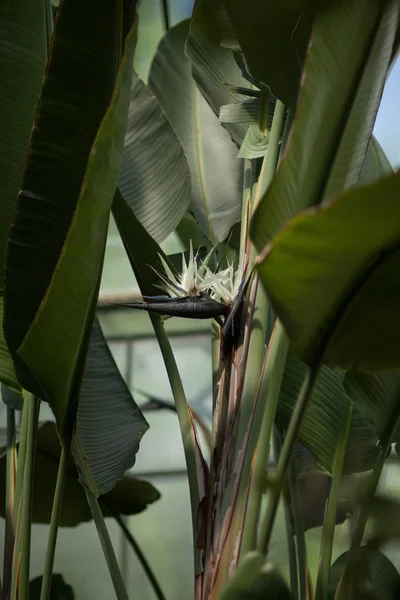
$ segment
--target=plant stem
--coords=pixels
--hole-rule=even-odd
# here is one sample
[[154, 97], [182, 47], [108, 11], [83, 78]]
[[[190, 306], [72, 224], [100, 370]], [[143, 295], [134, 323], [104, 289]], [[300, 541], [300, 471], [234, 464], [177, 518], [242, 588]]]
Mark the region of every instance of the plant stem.
[[14, 557], [13, 570], [17, 567], [18, 575], [14, 578], [13, 572], [12, 598], [19, 598], [23, 599], [28, 598], [29, 592], [30, 547], [31, 535], [31, 523], [34, 469], [34, 463], [36, 444], [36, 438], [39, 410], [39, 401], [33, 394], [27, 393], [23, 400], [28, 406], [28, 414], [25, 462], [23, 472], [23, 482], [20, 499], [21, 505], [21, 510], [16, 545], [16, 551]]
[[146, 558], [132, 534], [126, 525], [118, 514], [114, 514], [113, 516], [121, 528], [127, 540], [131, 546], [143, 568], [153, 588], [154, 592], [156, 596], [159, 600], [165, 600], [165, 597], [158, 582], [152, 569]]
[[102, 547], [117, 598], [119, 600], [129, 600], [127, 592], [120, 570], [112, 544], [99, 503], [90, 490], [84, 487], [87, 499], [96, 527]]
[[[285, 524], [288, 552], [289, 563], [290, 585], [291, 593], [294, 600], [299, 600], [299, 562], [297, 554], [297, 547], [294, 535], [294, 518], [293, 501], [291, 493], [291, 489], [289, 483], [290, 479], [289, 477], [283, 490]], [[280, 444], [280, 440], [278, 435], [276, 435], [276, 449]]]
[[5, 516], [5, 531], [4, 546], [3, 569], [3, 583], [2, 596], [3, 600], [7, 599], [11, 582], [12, 560], [12, 555], [15, 537], [14, 526], [13, 513], [15, 494], [16, 453], [15, 418], [15, 411], [7, 406], [7, 444], [6, 467], [6, 493]]
[[300, 505], [298, 491], [292, 480], [289, 480], [288, 486], [290, 490], [290, 495], [293, 508], [293, 517], [294, 533], [296, 540], [296, 542], [299, 575], [299, 596], [300, 600], [305, 600], [309, 597], [308, 592], [308, 582], [309, 570], [307, 556], [307, 552], [304, 529], [304, 525], [300, 510]]
[[162, 323], [157, 316], [150, 315], [153, 326], [163, 358], [174, 399], [180, 427], [184, 450], [188, 474], [191, 506], [195, 561], [195, 574], [200, 568], [200, 553], [197, 547], [198, 513], [200, 502], [200, 488], [202, 456], [196, 442], [194, 430], [184, 390], [175, 358], [169, 340]]
[[277, 100], [275, 108], [268, 146], [258, 182], [256, 195], [253, 204], [253, 212], [257, 207], [261, 199], [266, 192], [275, 174], [281, 145], [280, 144], [280, 138], [283, 118], [284, 116], [284, 104], [279, 100]]
[[[303, 416], [311, 394], [318, 371], [318, 366], [309, 369], [297, 399], [296, 403], [283, 444], [266, 512], [261, 523], [260, 534], [258, 544], [258, 549], [263, 553], [267, 554], [281, 494], [285, 479], [286, 473], [289, 467], [294, 444], [296, 440]], [[260, 484], [265, 481], [265, 473], [268, 450], [264, 442], [263, 437], [264, 426], [267, 431], [269, 427], [268, 418], [269, 407], [267, 402], [264, 415], [260, 438], [264, 452], [264, 455], [258, 450], [256, 458], [256, 464], [255, 471], [258, 470], [258, 493], [262, 492], [262, 487], [260, 490]]]
[[51, 591], [52, 576], [59, 521], [62, 505], [63, 496], [67, 471], [67, 466], [68, 454], [63, 445], [62, 447], [55, 490], [50, 525], [42, 583], [40, 600], [49, 600]]
[[20, 513], [20, 503], [21, 493], [24, 477], [24, 470], [26, 453], [28, 428], [29, 414], [29, 405], [25, 393], [22, 411], [21, 428], [18, 449], [18, 467], [16, 476], [15, 491], [13, 518], [14, 526], [16, 527], [19, 511]]
[[[267, 464], [271, 439], [281, 383], [285, 365], [287, 351], [289, 346], [289, 342], [282, 325], [278, 322], [268, 350], [261, 382], [257, 396], [257, 405], [261, 407], [264, 397], [265, 402], [261, 426], [259, 430], [254, 467], [251, 477], [241, 549], [241, 555], [256, 548], [257, 540], [257, 532], [262, 496], [264, 492], [266, 482]], [[252, 429], [257, 425], [257, 419], [253, 418]]]
[[168, 0], [161, 0], [161, 6], [165, 31], [166, 32], [168, 31], [170, 27], [169, 18], [169, 13]]
[[332, 484], [327, 505], [322, 531], [320, 557], [316, 588], [316, 600], [328, 600], [328, 587], [335, 528], [337, 508], [343, 471], [343, 467], [345, 459], [352, 414], [352, 406], [349, 401], [341, 426], [339, 438], [336, 448], [332, 472]]

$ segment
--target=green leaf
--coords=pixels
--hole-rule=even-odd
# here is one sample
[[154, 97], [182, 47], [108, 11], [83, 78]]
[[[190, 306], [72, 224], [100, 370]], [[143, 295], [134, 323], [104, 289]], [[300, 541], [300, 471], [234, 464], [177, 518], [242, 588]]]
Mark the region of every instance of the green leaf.
[[[338, 437], [343, 423], [343, 414], [349, 401], [343, 389], [343, 372], [326, 367], [322, 367], [318, 376], [300, 428], [299, 439], [314, 455], [321, 466], [329, 472], [332, 471]], [[357, 409], [354, 408], [352, 417], [344, 466], [344, 474], [365, 471], [372, 468], [377, 457], [379, 450], [377, 445], [378, 439], [373, 428]], [[287, 357], [278, 406], [276, 417], [277, 424], [285, 430], [288, 426], [299, 390], [306, 374], [307, 367], [291, 353]]]
[[242, 49], [249, 69], [254, 78], [268, 86], [274, 95], [288, 105], [293, 105], [296, 96], [301, 74], [301, 67], [306, 49], [310, 32], [313, 13], [313, 1], [307, 0], [271, 0], [267, 2], [260, 2], [256, 0], [225, 0], [225, 5]]
[[207, 236], [212, 245], [225, 239], [234, 223], [240, 219], [242, 198], [241, 185], [241, 163], [237, 159], [237, 150], [229, 135], [198, 90], [192, 75], [191, 63], [184, 53], [185, 41], [189, 31], [189, 21], [184, 21], [168, 31], [161, 41], [151, 67], [149, 78], [149, 87], [155, 94], [179, 138], [188, 160], [192, 181], [192, 194], [190, 209], [198, 223], [203, 234]]
[[13, 361], [4, 337], [3, 326], [3, 305], [4, 299], [0, 297], [0, 381], [12, 389], [18, 392], [21, 388], [21, 387], [16, 377], [14, 367]]
[[149, 234], [137, 218], [117, 187], [115, 194], [112, 208], [114, 218], [136, 277], [138, 284], [143, 295], [156, 295], [161, 292], [156, 286], [159, 284], [160, 280], [155, 271], [164, 272], [162, 263], [159, 256], [160, 255], [168, 262], [167, 258], [155, 240]]
[[149, 427], [143, 415], [133, 399], [125, 382], [120, 374], [105, 340], [99, 324], [96, 319], [92, 330], [79, 399], [72, 445], [72, 451], [77, 464], [81, 483], [87, 486], [95, 496], [109, 492], [128, 469], [133, 466], [141, 438]]
[[344, 194], [334, 203], [322, 209], [315, 209], [297, 217], [277, 236], [259, 267], [260, 275], [278, 314], [292, 342], [294, 349], [304, 361], [311, 364], [322, 360], [348, 370], [369, 371], [400, 369], [400, 327], [397, 316], [399, 302], [400, 276], [400, 172], [371, 185], [352, 189]]
[[[361, 548], [358, 564], [358, 569], [361, 564], [361, 573], [359, 570], [358, 587], [354, 591], [354, 595], [346, 596], [351, 600], [394, 600], [398, 594], [400, 582], [400, 576], [397, 570], [389, 559], [382, 553], [378, 551], [372, 553], [368, 548]], [[337, 586], [338, 586], [349, 553], [345, 551], [333, 564], [330, 571], [328, 594], [328, 600], [334, 600]], [[355, 579], [358, 573], [355, 571], [352, 574]], [[368, 595], [368, 588], [370, 595]]]
[[[222, 45], [227, 38], [231, 37], [231, 24], [222, 0], [200, 0], [196, 5], [191, 22], [189, 34], [186, 44], [186, 53], [192, 62], [193, 76], [202, 94], [217, 116], [219, 116], [221, 106], [243, 101], [243, 95], [238, 93], [233, 88], [249, 88], [249, 82], [243, 77], [232, 50]], [[247, 132], [247, 123], [225, 123], [226, 128], [239, 148]]]
[[[387, 432], [388, 420], [393, 413], [393, 409], [399, 406], [400, 394], [400, 373], [382, 373], [375, 375], [369, 375], [357, 373], [347, 373], [344, 379], [344, 389], [351, 400], [356, 405], [358, 409], [372, 424], [380, 437]], [[400, 433], [398, 430], [393, 441], [400, 441]]]
[[252, 223], [252, 239], [259, 250], [265, 247], [288, 220], [303, 210], [340, 193], [344, 188], [357, 182], [364, 159], [388, 68], [397, 28], [399, 6], [397, 2], [374, 0], [350, 0], [346, 2], [334, 2], [332, 7], [318, 12], [314, 22], [311, 45], [305, 63], [297, 109], [286, 149], [274, 181], [261, 200]]
[[251, 125], [248, 129], [245, 139], [244, 139], [238, 155], [238, 157], [243, 158], [253, 159], [263, 157], [266, 153], [268, 145], [269, 137], [269, 132], [264, 134], [257, 125]]
[[217, 600], [266, 600], [291, 600], [292, 597], [284, 580], [278, 570], [274, 568], [271, 564], [266, 562], [265, 556], [259, 552], [251, 552], [246, 555], [240, 563], [231, 580], [226, 584]]
[[219, 118], [220, 122], [224, 124], [240, 124], [249, 126], [252, 125], [256, 125], [259, 123], [260, 109], [260, 98], [249, 98], [236, 102], [236, 103], [224, 105], [220, 107]]
[[341, 137], [334, 162], [330, 166], [329, 180], [324, 193], [324, 202], [328, 201], [359, 181], [367, 150], [370, 146], [374, 158], [374, 162], [382, 168], [378, 177], [391, 171], [383, 161], [384, 155], [377, 142], [370, 142], [376, 116], [380, 103], [383, 90], [391, 63], [396, 34], [400, 27], [400, 6], [398, 2], [391, 0], [375, 1], [375, 5], [379, 7], [380, 14], [376, 21], [376, 27], [361, 77], [358, 83]]
[[[49, 422], [40, 426], [37, 433], [37, 449], [35, 457], [34, 485], [33, 498], [33, 512], [32, 519], [34, 523], [50, 523], [53, 499], [61, 450], [60, 443], [54, 423]], [[149, 483], [127, 475], [117, 483], [113, 489], [99, 499], [105, 517], [117, 514], [133, 515], [144, 511], [148, 505], [159, 499], [160, 495], [156, 489]], [[68, 466], [60, 522], [60, 527], [72, 527], [92, 519], [92, 515], [87, 503], [85, 492], [78, 480], [78, 475], [72, 455], [68, 460]], [[0, 487], [4, 491], [6, 478], [6, 460], [4, 448], [0, 460]], [[4, 518], [4, 493], [0, 497], [0, 515]]]
[[121, 169], [118, 184], [123, 194], [139, 220], [153, 238], [161, 242], [174, 230], [187, 210], [191, 196], [191, 187], [189, 167], [181, 144], [160, 105], [149, 89], [138, 75], [134, 73], [129, 110], [128, 125]]
[[[72, 587], [66, 583], [62, 575], [60, 574], [52, 574], [51, 587], [49, 600], [74, 600], [75, 596]], [[29, 596], [30, 600], [40, 600], [43, 575], [36, 578], [30, 581], [29, 586]]]
[[[58, 430], [62, 440], [68, 443], [74, 421], [80, 381], [96, 302], [107, 233], [110, 210], [119, 172], [128, 112], [135, 33], [135, 25], [125, 40], [125, 53], [113, 93], [115, 66], [118, 59], [118, 5], [100, 5], [92, 0], [83, 12], [78, 0], [70, 0], [60, 6], [47, 75], [42, 91], [40, 109], [31, 142], [29, 158], [10, 241], [7, 263], [5, 331], [13, 356], [17, 355], [33, 376], [28, 377], [19, 370], [18, 374], [23, 386], [48, 401], [56, 417]], [[71, 44], [75, 45], [75, 53], [70, 52]], [[76, 18], [82, 26], [76, 28]]]
[[4, 403], [10, 408], [14, 410], [22, 410], [23, 404], [23, 398], [21, 393], [17, 392], [13, 389], [8, 387], [2, 383], [1, 386], [1, 397]]
[[[46, 63], [47, 50], [46, 15], [49, 9], [47, 0], [20, 0], [16, 2], [2, 2], [0, 9], [0, 111], [2, 122], [0, 137], [0, 194], [1, 200], [0, 223], [0, 265], [4, 264], [5, 249], [8, 233], [14, 214], [17, 196], [20, 189], [23, 169]], [[3, 290], [3, 269], [0, 269], [0, 290]]]
[[366, 184], [394, 172], [389, 161], [379, 143], [373, 135], [372, 135], [368, 148], [360, 174], [358, 182], [360, 184]]

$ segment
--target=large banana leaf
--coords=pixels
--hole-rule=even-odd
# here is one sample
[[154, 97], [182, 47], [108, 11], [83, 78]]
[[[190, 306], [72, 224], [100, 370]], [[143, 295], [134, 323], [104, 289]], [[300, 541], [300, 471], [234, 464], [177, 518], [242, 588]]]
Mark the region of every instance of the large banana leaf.
[[189, 34], [186, 45], [186, 52], [192, 62], [193, 76], [202, 94], [218, 117], [219, 117], [221, 106], [239, 103], [245, 114], [243, 122], [224, 123], [236, 144], [240, 146], [247, 132], [249, 117], [253, 123], [253, 114], [258, 111], [259, 101], [258, 97], [252, 98], [251, 103], [243, 103], [243, 95], [237, 92], [237, 88], [249, 89], [250, 85], [248, 81], [243, 75], [235, 59], [232, 46], [237, 50], [235, 42], [232, 43], [232, 34], [230, 21], [222, 0], [200, 0], [197, 4], [191, 22]]
[[141, 437], [149, 427], [139, 408], [134, 401], [126, 384], [119, 372], [102, 333], [99, 323], [95, 320], [91, 335], [79, 399], [72, 445], [72, 451], [79, 470], [81, 483], [89, 488], [95, 496], [109, 492], [128, 469], [133, 466]]
[[[373, 552], [367, 548], [361, 548], [359, 559], [353, 573], [355, 587], [352, 594], [345, 595], [350, 600], [358, 600], [363, 597], [366, 600], [393, 600], [398, 597], [400, 586], [400, 576], [397, 570], [393, 564], [382, 552], [378, 551]], [[328, 600], [334, 600], [337, 587], [348, 558], [348, 552], [345, 552], [334, 562], [331, 568], [330, 573], [328, 595]], [[368, 590], [370, 595], [364, 595]]]
[[[48, 0], [20, 0], [16, 2], [0, 1], [0, 111], [2, 122], [0, 133], [0, 264], [4, 264], [5, 249], [8, 233], [14, 213], [17, 196], [20, 189], [23, 169], [46, 63], [48, 36], [46, 24], [46, 16], [50, 8]], [[3, 269], [0, 269], [0, 288], [3, 292]]]
[[348, 370], [371, 371], [400, 368], [400, 325], [397, 317], [400, 298], [400, 172], [368, 186], [355, 188], [345, 193], [334, 203], [323, 209], [315, 209], [293, 219], [277, 237], [259, 267], [261, 278], [296, 351], [305, 362], [312, 365], [322, 360]]
[[319, 11], [315, 18], [312, 35], [312, 41], [305, 63], [298, 103], [287, 148], [275, 179], [261, 201], [252, 224], [252, 238], [259, 249], [264, 247], [292, 216], [326, 198], [326, 192], [331, 197], [357, 181], [364, 158], [391, 57], [397, 31], [399, 6], [397, 2], [374, 0], [351, 0], [337, 3], [330, 9]]
[[202, 231], [213, 245], [224, 240], [234, 223], [240, 219], [241, 209], [241, 162], [236, 158], [237, 150], [228, 133], [221, 125], [212, 110], [198, 90], [191, 73], [191, 63], [184, 53], [185, 41], [189, 31], [189, 21], [184, 21], [168, 31], [161, 41], [151, 67], [149, 78], [149, 87], [155, 94], [179, 138], [183, 146], [190, 168], [192, 184], [192, 196], [190, 208]]
[[[35, 457], [34, 474], [33, 506], [32, 519], [34, 523], [49, 523], [51, 514], [60, 456], [60, 443], [54, 423], [48, 422], [38, 427], [37, 438], [37, 448]], [[144, 511], [148, 505], [159, 499], [160, 494], [150, 483], [127, 475], [116, 484], [114, 489], [99, 498], [104, 516], [112, 516], [116, 514], [132, 515]], [[83, 522], [91, 521], [92, 517], [87, 501], [84, 489], [79, 482], [75, 463], [71, 455], [68, 460], [65, 490], [59, 523], [61, 527], [73, 527]], [[5, 490], [6, 474], [6, 463], [5, 448], [0, 453], [0, 483], [1, 489]], [[5, 496], [2, 492], [0, 496], [0, 515], [4, 517], [4, 508]]]
[[[0, 112], [2, 120], [0, 135], [0, 263], [3, 267], [7, 237], [14, 213], [18, 193], [20, 189], [23, 168], [45, 68], [49, 32], [46, 23], [46, 16], [50, 8], [48, 0], [22, 0], [10, 3], [3, 0], [0, 4]], [[0, 298], [0, 380], [15, 389], [19, 388], [11, 358], [3, 334], [3, 298]], [[0, 289], [3, 296], [3, 268], [0, 268]]]
[[134, 25], [125, 41], [125, 54], [121, 64], [115, 89], [113, 94], [120, 49], [120, 2], [100, 4], [94, 0], [86, 2], [84, 11], [79, 0], [64, 0], [59, 9], [50, 57], [31, 140], [28, 159], [18, 200], [16, 217], [10, 234], [6, 266], [5, 331], [7, 341], [18, 369], [19, 379], [23, 386], [49, 402], [56, 416], [59, 433], [62, 438], [71, 432], [88, 340], [88, 332], [93, 318], [106, 239], [110, 209], [119, 171], [128, 112], [135, 30]]
[[161, 242], [176, 228], [189, 206], [191, 195], [190, 170], [182, 146], [161, 107], [152, 93], [138, 75], [134, 73], [129, 110], [128, 125], [119, 182], [120, 189], [139, 220], [153, 238]]
[[315, 0], [270, 0], [264, 3], [257, 0], [225, 0], [225, 5], [233, 25], [250, 71], [252, 76], [269, 87], [274, 95], [288, 105], [293, 105], [300, 80], [302, 63], [308, 42], [314, 10]]
[[[320, 372], [316, 382], [300, 428], [299, 439], [305, 446], [311, 450], [321, 466], [329, 472], [332, 471], [339, 434], [343, 426], [343, 416], [350, 402], [343, 389], [343, 381], [344, 373], [324, 366]], [[351, 473], [365, 471], [372, 468], [379, 451], [377, 445], [378, 439], [374, 428], [358, 410], [354, 407], [351, 423], [344, 466], [344, 473]], [[297, 396], [305, 376], [307, 369], [306, 365], [290, 353], [287, 357], [276, 417], [277, 424], [286, 430], [292, 414]]]
[[[388, 433], [388, 428], [393, 427], [393, 421], [396, 417], [397, 408], [400, 407], [400, 373], [396, 372], [390, 372], [373, 375], [356, 373], [347, 373], [344, 379], [344, 388], [349, 397], [359, 410], [372, 424], [380, 437]], [[400, 442], [400, 429], [395, 434], [393, 441]]]

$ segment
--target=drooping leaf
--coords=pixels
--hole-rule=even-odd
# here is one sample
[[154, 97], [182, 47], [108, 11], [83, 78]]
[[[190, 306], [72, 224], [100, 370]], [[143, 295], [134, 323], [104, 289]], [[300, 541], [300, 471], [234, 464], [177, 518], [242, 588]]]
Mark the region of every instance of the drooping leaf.
[[269, 132], [263, 133], [257, 125], [253, 125], [249, 127], [239, 152], [238, 157], [243, 158], [253, 159], [265, 156], [268, 146], [269, 136]]
[[218, 600], [266, 600], [291, 600], [292, 597], [286, 583], [277, 569], [267, 562], [265, 556], [259, 552], [254, 551], [246, 555], [240, 563], [236, 571], [231, 579], [225, 586], [222, 591], [218, 596]]
[[[0, 112], [2, 120], [0, 135], [0, 195], [1, 199], [0, 222], [0, 264], [4, 265], [4, 256], [8, 233], [13, 217], [18, 193], [20, 189], [23, 169], [46, 63], [47, 47], [46, 15], [49, 9], [47, 0], [21, 0], [17, 2], [2, 2], [0, 9]], [[3, 268], [0, 272], [0, 289], [3, 290]]]
[[[348, 596], [350, 600], [393, 600], [398, 596], [400, 586], [400, 576], [393, 564], [384, 554], [378, 551], [372, 552], [367, 548], [361, 548], [359, 559], [357, 562], [357, 568], [352, 574], [352, 580], [355, 587], [352, 594]], [[333, 564], [330, 571], [328, 594], [328, 600], [334, 600], [336, 591], [345, 565], [348, 557], [348, 552], [344, 552]], [[370, 595], [361, 595], [368, 594], [368, 590]]]
[[[243, 101], [243, 95], [236, 92], [234, 88], [250, 88], [249, 83], [242, 74], [231, 48], [227, 48], [225, 40], [232, 35], [230, 22], [224, 5], [223, 0], [200, 0], [197, 4], [191, 22], [189, 34], [186, 45], [186, 52], [192, 63], [193, 76], [202, 94], [217, 116], [219, 116], [221, 106], [232, 104]], [[224, 124], [239, 148], [246, 134], [248, 123], [235, 122]]]
[[318, 12], [314, 20], [312, 40], [305, 64], [297, 108], [285, 152], [276, 176], [260, 203], [252, 223], [252, 238], [258, 249], [264, 248], [289, 220], [301, 211], [336, 195], [346, 187], [356, 183], [363, 163], [385, 79], [390, 64], [391, 54], [398, 25], [399, 6], [397, 2], [374, 0], [350, 0], [346, 2], [333, 2], [332, 7]]
[[[332, 471], [337, 442], [343, 421], [343, 414], [349, 401], [343, 389], [343, 381], [344, 373], [324, 366], [320, 372], [315, 384], [310, 400], [300, 427], [299, 441], [311, 450], [321, 466], [329, 472]], [[379, 451], [377, 444], [378, 439], [374, 429], [358, 410], [354, 409], [352, 417], [344, 466], [344, 473], [352, 473], [364, 471], [372, 468]], [[276, 417], [277, 424], [285, 430], [288, 426], [294, 407], [297, 396], [305, 376], [307, 369], [306, 365], [290, 353], [287, 357], [278, 406]]]
[[[356, 405], [358, 409], [373, 425], [379, 437], [387, 433], [388, 426], [392, 426], [395, 416], [393, 412], [399, 404], [400, 398], [400, 373], [395, 372], [391, 373], [382, 373], [374, 375], [355, 373], [347, 373], [344, 379], [344, 388], [350, 399]], [[400, 442], [400, 431], [396, 431], [393, 441]]]
[[[61, 448], [60, 443], [54, 423], [49, 422], [40, 426], [37, 433], [37, 449], [35, 457], [33, 503], [33, 510], [32, 519], [34, 523], [49, 523], [51, 514]], [[142, 512], [150, 504], [159, 499], [160, 495], [156, 489], [148, 482], [127, 475], [119, 481], [111, 491], [99, 498], [104, 516], [112, 516], [116, 514], [132, 515]], [[83, 522], [91, 521], [92, 517], [83, 488], [79, 482], [75, 463], [71, 455], [68, 462], [65, 490], [61, 512], [60, 527], [73, 527]], [[0, 461], [0, 514], [4, 517], [6, 465], [5, 448], [2, 449]]]
[[[50, 594], [49, 600], [74, 600], [75, 596], [72, 587], [66, 583], [62, 575], [60, 574], [53, 574], [52, 576]], [[40, 600], [41, 591], [43, 576], [40, 576], [30, 581], [29, 586], [29, 596], [30, 600]]]
[[224, 105], [220, 107], [219, 119], [221, 123], [226, 124], [228, 123], [233, 124], [237, 123], [248, 126], [258, 124], [260, 111], [260, 102], [259, 98], [248, 98], [232, 104]]
[[288, 105], [293, 105], [300, 80], [302, 64], [309, 38], [315, 2], [311, 0], [271, 0], [267, 2], [236, 0], [225, 0], [225, 4], [252, 76], [269, 87], [274, 95]]
[[129, 110], [128, 125], [121, 169], [118, 183], [121, 191], [139, 220], [153, 238], [159, 242], [163, 241], [176, 227], [187, 210], [191, 196], [190, 170], [182, 146], [159, 103], [140, 77], [134, 73]]
[[400, 251], [400, 174], [398, 173], [366, 187], [357, 187], [345, 193], [334, 203], [322, 209], [315, 209], [297, 217], [278, 235], [259, 267], [260, 275], [296, 351], [304, 361], [310, 364], [321, 359], [348, 370], [369, 371], [400, 368], [399, 324], [397, 317], [400, 283]]
[[125, 54], [121, 64], [114, 92], [115, 68], [119, 58], [119, 4], [101, 5], [94, 1], [85, 4], [85, 12], [78, 0], [70, 0], [60, 5], [49, 64], [41, 95], [40, 106], [31, 140], [29, 157], [19, 198], [16, 217], [10, 236], [6, 268], [5, 333], [23, 386], [49, 402], [57, 419], [58, 432], [63, 439], [70, 435], [75, 413], [81, 375], [96, 301], [112, 199], [118, 176], [128, 113], [132, 58], [135, 41], [135, 24], [125, 41]]
[[232, 225], [240, 219], [241, 207], [241, 164], [237, 157], [237, 149], [230, 137], [198, 90], [192, 75], [191, 63], [184, 53], [185, 41], [189, 31], [189, 21], [184, 21], [168, 31], [160, 43], [151, 67], [149, 79], [149, 87], [155, 94], [179, 138], [183, 146], [190, 167], [192, 186], [192, 194], [190, 209], [197, 221], [203, 234], [214, 244], [225, 239]]
[[81, 483], [89, 488], [95, 496], [109, 492], [128, 469], [133, 466], [141, 438], [149, 426], [133, 398], [115, 363], [102, 332], [99, 323], [95, 320], [91, 335], [79, 399], [75, 429], [72, 444], [72, 451], [79, 470]]
[[11, 388], [10, 388], [2, 383], [1, 386], [1, 397], [4, 403], [10, 408], [14, 410], [22, 410], [23, 402], [22, 394], [18, 392]]

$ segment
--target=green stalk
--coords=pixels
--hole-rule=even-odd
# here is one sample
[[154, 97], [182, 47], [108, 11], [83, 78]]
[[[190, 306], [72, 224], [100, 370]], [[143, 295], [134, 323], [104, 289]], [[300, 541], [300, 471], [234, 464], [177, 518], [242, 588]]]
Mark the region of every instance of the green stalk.
[[62, 448], [58, 471], [52, 510], [45, 562], [41, 591], [40, 600], [49, 600], [51, 591], [51, 586], [54, 560], [59, 522], [61, 510], [67, 470], [68, 454], [63, 445]]
[[113, 516], [121, 528], [128, 542], [131, 546], [139, 561], [143, 568], [151, 584], [156, 597], [160, 600], [166, 600], [166, 599], [151, 567], [141, 549], [130, 531], [126, 525], [123, 521], [120, 515], [114, 514]]
[[239, 253], [239, 260], [238, 262], [239, 266], [244, 265], [244, 256], [247, 249], [249, 237], [249, 225], [252, 189], [252, 182], [253, 174], [252, 161], [249, 159], [244, 159], [243, 164], [243, 188], [242, 201], [241, 224], [240, 246]]
[[284, 112], [284, 104], [279, 100], [277, 100], [274, 112], [269, 141], [265, 158], [262, 167], [258, 183], [255, 201], [253, 204], [253, 212], [257, 207], [261, 199], [266, 192], [275, 174], [281, 145], [280, 144], [280, 137]]
[[[248, 323], [250, 339], [246, 356], [241, 357], [241, 367], [244, 371], [244, 383], [240, 393], [241, 397], [236, 399], [240, 410], [240, 417], [236, 442], [235, 458], [240, 474], [235, 471], [232, 476], [240, 478], [233, 502], [232, 509], [233, 513], [229, 534], [229, 542], [225, 544], [226, 552], [230, 552], [229, 548], [237, 548], [237, 540], [243, 528], [248, 492], [248, 475], [251, 471], [251, 466], [254, 450], [257, 443], [262, 412], [261, 402], [255, 402], [262, 372], [265, 354], [265, 345], [268, 311], [268, 300], [264, 288], [258, 284], [258, 278], [256, 274], [252, 289], [257, 289], [254, 304], [254, 308], [251, 312]], [[283, 114], [283, 104], [278, 101], [275, 111], [268, 148], [266, 153], [258, 180], [253, 184], [250, 210], [253, 211], [258, 204], [261, 197], [272, 182], [280, 149], [279, 137]], [[249, 266], [250, 271], [256, 259], [256, 251], [252, 247]], [[244, 458], [243, 463], [239, 456], [244, 451]]]
[[348, 407], [343, 417], [338, 443], [336, 448], [332, 472], [332, 484], [323, 525], [321, 541], [320, 558], [316, 588], [316, 600], [328, 600], [328, 588], [335, 528], [337, 509], [343, 472], [343, 467], [345, 459], [352, 414], [352, 405], [348, 402]]
[[85, 487], [85, 491], [87, 499], [96, 527], [102, 547], [117, 598], [119, 600], [129, 600], [127, 592], [120, 570], [112, 544], [99, 503], [92, 493]]
[[[267, 463], [276, 411], [289, 342], [282, 325], [278, 322], [270, 343], [257, 400], [257, 406], [262, 406], [264, 397], [265, 402], [261, 426], [259, 431], [254, 468], [251, 478], [241, 548], [241, 556], [255, 549], [257, 544], [257, 533], [262, 497], [266, 485]], [[257, 425], [257, 418], [253, 418], [252, 429]], [[247, 464], [252, 456], [249, 451]], [[251, 443], [247, 448], [251, 449]]]
[[29, 416], [29, 403], [27, 400], [26, 394], [24, 394], [24, 399], [22, 411], [21, 428], [18, 449], [18, 466], [16, 478], [13, 517], [14, 526], [16, 526], [17, 521], [20, 510], [20, 502], [22, 486], [24, 478], [25, 457], [26, 457], [27, 440]]
[[[252, 413], [264, 357], [267, 320], [268, 314], [268, 301], [266, 293], [262, 285], [259, 284], [256, 297], [248, 356], [241, 405], [241, 412], [238, 437], [239, 443], [242, 442], [248, 427], [248, 423]], [[264, 158], [259, 178], [253, 189], [251, 209], [253, 213], [261, 198], [268, 188], [272, 181], [275, 173], [280, 147], [279, 141], [284, 111], [284, 105], [278, 100], [276, 104], [267, 152]], [[256, 257], [255, 249], [253, 247], [249, 267], [252, 268]], [[250, 439], [251, 453], [254, 451], [256, 440]]]
[[12, 560], [12, 555], [14, 544], [15, 535], [14, 528], [13, 512], [15, 495], [16, 450], [15, 421], [15, 411], [7, 406], [7, 438], [6, 471], [6, 493], [5, 516], [5, 531], [4, 546], [3, 569], [3, 587], [1, 595], [4, 600], [7, 598], [11, 582]]
[[[279, 458], [275, 477], [266, 512], [261, 523], [260, 534], [258, 544], [258, 549], [265, 554], [268, 552], [272, 531], [286, 474], [289, 467], [292, 453], [295, 442], [297, 438], [302, 419], [310, 397], [318, 371], [318, 367], [309, 368], [296, 402], [296, 403], [283, 444], [281, 453]], [[258, 493], [262, 493], [261, 482], [265, 482], [265, 472], [268, 455], [268, 449], [263, 439], [264, 426], [267, 432], [270, 426], [268, 422], [270, 416], [268, 415], [269, 409], [267, 402], [264, 414], [260, 437], [264, 454], [259, 449], [257, 453], [255, 471], [257, 470], [257, 484]]]
[[[299, 600], [299, 574], [300, 566], [297, 554], [297, 547], [294, 535], [294, 519], [293, 500], [289, 483], [290, 479], [289, 477], [283, 490], [283, 499], [286, 535], [288, 552], [289, 564], [290, 586], [292, 596], [294, 600]], [[278, 435], [276, 435], [276, 449], [280, 444], [280, 440]]]
[[293, 507], [293, 517], [294, 533], [296, 540], [297, 555], [299, 576], [299, 596], [300, 600], [305, 600], [308, 596], [308, 584], [309, 570], [307, 556], [307, 552], [304, 529], [304, 525], [300, 510], [300, 504], [298, 494], [298, 490], [291, 480], [289, 480], [288, 486], [290, 490], [290, 494]]
[[191, 505], [192, 520], [195, 560], [195, 574], [200, 567], [200, 553], [197, 547], [198, 510], [200, 503], [199, 474], [197, 467], [197, 458], [202, 459], [198, 454], [195, 437], [186, 397], [174, 355], [167, 335], [160, 319], [156, 316], [150, 315], [153, 326], [163, 358], [174, 399], [180, 427], [184, 450], [188, 474]]
[[29, 595], [30, 541], [31, 543], [31, 523], [33, 484], [34, 463], [36, 444], [36, 438], [39, 410], [39, 401], [33, 394], [27, 393], [24, 399], [24, 405], [28, 404], [28, 410], [26, 438], [26, 448], [23, 472], [23, 481], [20, 498], [21, 512], [17, 521], [17, 526], [18, 530], [17, 534], [13, 560], [13, 568], [11, 594], [13, 600], [19, 598], [23, 600], [27, 599]]

